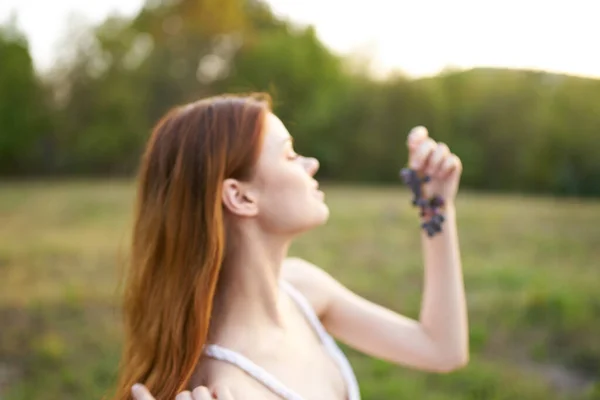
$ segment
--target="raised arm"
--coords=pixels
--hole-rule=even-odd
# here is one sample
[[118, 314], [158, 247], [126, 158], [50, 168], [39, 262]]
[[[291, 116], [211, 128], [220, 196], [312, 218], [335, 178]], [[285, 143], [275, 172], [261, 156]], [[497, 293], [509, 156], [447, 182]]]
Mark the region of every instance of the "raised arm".
[[440, 194], [445, 200], [443, 231], [431, 238], [421, 232], [425, 274], [425, 285], [419, 321], [411, 319], [385, 308], [357, 295], [346, 288], [324, 271], [304, 260], [296, 259], [289, 260], [284, 270], [284, 276], [307, 296], [319, 314], [327, 330], [337, 339], [358, 350], [375, 357], [417, 369], [440, 373], [449, 372], [466, 365], [469, 357], [467, 313], [456, 224], [456, 212], [454, 202], [462, 169], [460, 161], [445, 145], [435, 143], [423, 127], [413, 130], [408, 140], [411, 167], [428, 173], [432, 178], [425, 189], [427, 194]]

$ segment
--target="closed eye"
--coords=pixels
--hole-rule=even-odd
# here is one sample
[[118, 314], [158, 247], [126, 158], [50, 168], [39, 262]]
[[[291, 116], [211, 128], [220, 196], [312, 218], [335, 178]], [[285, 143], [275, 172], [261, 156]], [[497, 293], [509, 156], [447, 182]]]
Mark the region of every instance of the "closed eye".
[[287, 154], [286, 158], [291, 161], [298, 159], [300, 156], [294, 151], [293, 144], [293, 140], [291, 137], [287, 137], [284, 141], [286, 145], [285, 147], [287, 151], [286, 152]]

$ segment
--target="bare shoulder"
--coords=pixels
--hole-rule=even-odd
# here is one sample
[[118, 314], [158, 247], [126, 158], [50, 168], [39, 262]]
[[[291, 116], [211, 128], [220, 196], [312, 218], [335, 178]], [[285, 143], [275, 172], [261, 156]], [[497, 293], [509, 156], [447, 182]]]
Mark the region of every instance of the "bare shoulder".
[[285, 258], [282, 267], [282, 278], [303, 294], [308, 300], [319, 317], [323, 317], [331, 303], [332, 298], [344, 287], [326, 271], [314, 264], [304, 259], [295, 257]]

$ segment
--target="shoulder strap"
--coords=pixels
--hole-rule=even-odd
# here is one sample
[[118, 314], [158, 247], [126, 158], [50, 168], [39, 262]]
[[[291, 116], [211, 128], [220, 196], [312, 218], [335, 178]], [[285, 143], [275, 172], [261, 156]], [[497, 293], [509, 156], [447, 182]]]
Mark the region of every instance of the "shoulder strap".
[[215, 344], [210, 344], [205, 346], [204, 353], [208, 356], [215, 359], [229, 363], [236, 366], [261, 383], [270, 390], [281, 397], [286, 400], [304, 400], [301, 396], [286, 386], [273, 375], [240, 353]]
[[284, 280], [280, 280], [282, 286], [296, 303], [307, 319], [312, 327], [316, 332], [321, 341], [326, 344], [331, 340], [330, 335], [328, 334], [314, 310], [304, 295], [288, 282]]
[[348, 360], [342, 352], [333, 338], [325, 329], [317, 315], [305, 296], [288, 282], [282, 280], [281, 283], [288, 293], [296, 302], [300, 308], [302, 310], [322, 341], [325, 347], [337, 363], [341, 370], [349, 391], [349, 400], [360, 400], [360, 393], [357, 380], [352, 368]]
[[[349, 390], [349, 400], [360, 400], [360, 394], [356, 378], [348, 361], [343, 354], [332, 337], [327, 332], [305, 296], [301, 293], [289, 283], [282, 280], [281, 285], [296, 303], [318, 335], [327, 349], [341, 368]], [[204, 349], [204, 353], [209, 357], [226, 362], [236, 366], [261, 383], [270, 390], [281, 397], [286, 400], [304, 400], [300, 395], [286, 386], [273, 375], [240, 353], [215, 344], [207, 344]]]

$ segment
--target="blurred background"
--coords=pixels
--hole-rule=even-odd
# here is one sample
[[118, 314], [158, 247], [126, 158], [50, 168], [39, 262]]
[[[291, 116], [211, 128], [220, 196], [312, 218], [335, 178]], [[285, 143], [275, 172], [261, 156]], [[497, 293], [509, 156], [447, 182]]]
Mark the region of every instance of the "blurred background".
[[119, 278], [127, 252], [136, 167], [146, 138], [157, 119], [174, 105], [222, 92], [268, 91], [274, 98], [275, 110], [295, 138], [297, 151], [320, 158], [320, 178], [331, 209], [331, 222], [296, 242], [291, 252], [319, 264], [354, 291], [413, 318], [418, 318], [423, 280], [417, 214], [397, 173], [406, 164], [405, 136], [414, 125], [426, 125], [434, 139], [445, 142], [463, 159], [464, 171], [457, 207], [470, 319], [471, 361], [467, 368], [447, 375], [434, 375], [384, 363], [344, 348], [356, 369], [364, 400], [417, 399], [600, 399], [600, 27], [600, 4], [595, 1], [388, 1], [348, 2], [340, 0], [113, 0], [86, 3], [74, 0], [0, 0], [0, 399], [98, 399], [111, 393], [120, 351]]

